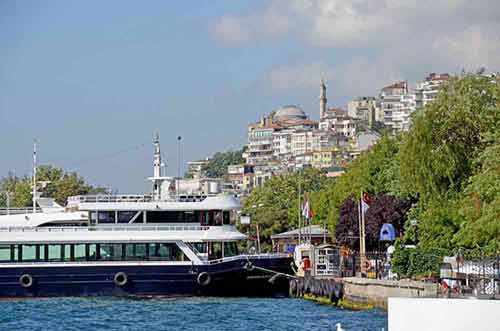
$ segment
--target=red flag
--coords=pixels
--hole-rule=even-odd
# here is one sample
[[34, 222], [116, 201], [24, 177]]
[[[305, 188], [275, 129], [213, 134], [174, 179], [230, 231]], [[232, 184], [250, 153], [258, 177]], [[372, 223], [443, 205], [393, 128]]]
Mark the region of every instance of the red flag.
[[313, 218], [314, 214], [314, 212], [310, 204], [307, 194], [304, 194], [304, 204], [302, 210], [302, 216], [306, 218], [306, 219], [310, 219]]

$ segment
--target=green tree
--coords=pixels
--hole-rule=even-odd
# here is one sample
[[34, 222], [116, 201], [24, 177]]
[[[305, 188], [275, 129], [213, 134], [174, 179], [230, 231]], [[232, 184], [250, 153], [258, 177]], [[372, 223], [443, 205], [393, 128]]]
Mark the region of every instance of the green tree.
[[458, 232], [455, 238], [455, 245], [467, 248], [473, 248], [477, 246], [483, 247], [492, 252], [498, 252], [500, 248], [500, 142], [500, 129], [496, 135], [490, 139], [491, 143], [479, 156], [474, 163], [476, 170], [475, 174], [469, 178], [468, 184], [464, 191], [463, 196], [459, 202], [460, 207], [459, 210], [460, 214], [463, 218]]
[[[419, 198], [418, 206], [411, 212], [418, 221], [417, 233], [422, 247], [433, 247], [450, 248], [456, 245], [474, 246], [486, 244], [499, 235], [494, 220], [499, 218], [498, 210], [493, 202], [499, 193], [493, 189], [495, 181], [492, 177], [495, 172], [494, 161], [485, 164], [486, 159], [494, 160], [498, 158], [490, 147], [498, 136], [500, 125], [500, 81], [497, 79], [474, 75], [466, 75], [465, 77], [454, 79], [442, 89], [436, 100], [414, 116], [412, 126], [408, 133], [404, 136], [399, 155], [402, 187]], [[474, 212], [478, 203], [482, 210], [478, 213]], [[487, 229], [491, 236], [485, 235], [482, 229]], [[488, 150], [488, 156], [480, 157]], [[470, 231], [477, 227], [473, 235]], [[487, 185], [491, 180], [493, 185]]]
[[[251, 216], [252, 224], [259, 224], [261, 240], [269, 243], [270, 235], [290, 230], [298, 227], [299, 205], [299, 184], [301, 188], [300, 200], [304, 199], [304, 192], [308, 192], [311, 200], [315, 192], [321, 190], [324, 186], [329, 184], [332, 181], [315, 169], [308, 169], [301, 172], [291, 173], [272, 177], [261, 187], [255, 188], [248, 197], [246, 197], [243, 203], [242, 213], [247, 214]], [[251, 226], [251, 234], [255, 235], [255, 227]], [[313, 223], [319, 221], [314, 218]]]
[[500, 80], [474, 75], [468, 75], [460, 79], [453, 79], [449, 84], [445, 85], [435, 101], [414, 116], [411, 129], [405, 136], [400, 155], [402, 182], [408, 191], [417, 193], [424, 202], [432, 200], [437, 196], [444, 198], [451, 198], [463, 188], [473, 171], [473, 161], [486, 146], [485, 137], [492, 133], [500, 127], [500, 111], [498, 101], [500, 97]]
[[203, 170], [208, 178], [220, 178], [224, 176], [227, 172], [227, 167], [230, 165], [236, 165], [246, 163], [242, 156], [244, 149], [243, 150], [220, 152], [215, 153], [209, 160], [208, 164], [203, 167]]
[[[44, 183], [44, 188], [38, 188], [44, 197], [53, 197], [60, 205], [65, 205], [68, 197], [74, 195], [106, 193], [107, 189], [100, 187], [94, 187], [86, 183], [84, 179], [75, 172], [66, 173], [63, 169], [47, 165], [42, 165], [37, 168], [37, 184]], [[11, 192], [11, 207], [27, 207], [32, 205], [32, 177], [26, 176], [21, 178], [10, 174], [0, 180], [0, 190], [3, 191]]]

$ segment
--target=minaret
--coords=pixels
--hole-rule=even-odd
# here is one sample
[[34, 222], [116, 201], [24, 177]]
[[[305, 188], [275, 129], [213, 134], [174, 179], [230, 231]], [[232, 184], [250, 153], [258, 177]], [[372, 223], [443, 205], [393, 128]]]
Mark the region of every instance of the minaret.
[[321, 120], [325, 117], [326, 113], [327, 98], [326, 97], [326, 87], [322, 78], [321, 80], [321, 84], [319, 100], [320, 98], [320, 120]]

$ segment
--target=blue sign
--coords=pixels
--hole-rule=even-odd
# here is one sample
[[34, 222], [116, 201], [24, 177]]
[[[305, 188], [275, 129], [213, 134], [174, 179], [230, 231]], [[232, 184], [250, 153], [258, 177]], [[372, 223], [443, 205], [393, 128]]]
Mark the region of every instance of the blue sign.
[[384, 223], [386, 224], [383, 224], [380, 231], [380, 235], [379, 240], [382, 241], [394, 241], [396, 236], [396, 233], [393, 225], [389, 223]]

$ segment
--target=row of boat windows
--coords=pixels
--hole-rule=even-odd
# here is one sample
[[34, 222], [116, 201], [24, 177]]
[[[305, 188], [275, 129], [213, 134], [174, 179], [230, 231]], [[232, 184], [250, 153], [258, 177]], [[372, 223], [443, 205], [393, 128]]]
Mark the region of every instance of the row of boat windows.
[[196, 253], [205, 254], [207, 255], [209, 260], [219, 259], [224, 257], [228, 257], [235, 256], [239, 254], [238, 248], [236, 242], [210, 242], [208, 243], [192, 243], [191, 246], [195, 251]]
[[11, 262], [58, 262], [91, 261], [191, 261], [175, 243], [115, 244], [116, 243], [109, 244], [103, 243], [101, 244], [36, 244], [28, 245], [22, 244], [4, 245], [0, 245], [0, 263]]
[[215, 225], [228, 225], [233, 223], [230, 211], [210, 210], [212, 211], [94, 211], [90, 212], [90, 224], [105, 224], [128, 223], [198, 223], [202, 225], [214, 226]]

